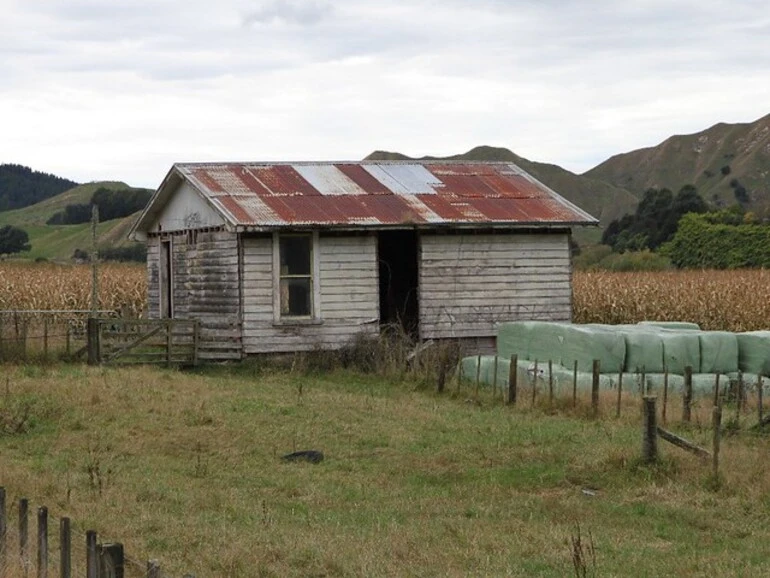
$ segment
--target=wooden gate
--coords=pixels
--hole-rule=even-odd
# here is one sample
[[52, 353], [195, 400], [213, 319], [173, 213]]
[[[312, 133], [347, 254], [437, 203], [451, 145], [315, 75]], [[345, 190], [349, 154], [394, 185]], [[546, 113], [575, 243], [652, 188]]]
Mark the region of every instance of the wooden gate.
[[159, 319], [128, 319], [124, 318], [108, 319], [90, 318], [88, 322], [88, 363], [93, 365], [101, 363], [114, 364], [164, 364], [168, 366], [177, 365], [198, 365], [199, 325], [197, 320]]

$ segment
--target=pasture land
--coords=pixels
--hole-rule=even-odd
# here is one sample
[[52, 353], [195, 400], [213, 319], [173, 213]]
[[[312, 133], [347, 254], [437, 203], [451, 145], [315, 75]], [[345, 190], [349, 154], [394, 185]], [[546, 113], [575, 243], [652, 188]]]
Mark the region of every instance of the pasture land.
[[[770, 574], [768, 438], [744, 432], [722, 439], [722, 479], [716, 484], [707, 465], [673, 447], [663, 447], [661, 464], [651, 467], [640, 465], [641, 428], [638, 398], [626, 398], [621, 419], [614, 418], [614, 395], [608, 391], [600, 420], [587, 419], [586, 397], [575, 410], [558, 401], [556, 408], [506, 407], [484, 390], [477, 399], [471, 388], [439, 394], [408, 379], [401, 381], [337, 370], [321, 375], [244, 364], [189, 373], [170, 369], [4, 366], [6, 381], [0, 395], [0, 485], [7, 487], [9, 505], [23, 495], [35, 505], [47, 505], [54, 517], [71, 516], [79, 531], [94, 527], [103, 539], [123, 541], [132, 559], [159, 558], [168, 577], [190, 572], [200, 576], [574, 576], [572, 541], [579, 525], [584, 546], [592, 539], [597, 562], [587, 562], [587, 576], [757, 576]], [[669, 427], [708, 447], [708, 409], [704, 400], [688, 430], [674, 422], [669, 408]], [[326, 459], [319, 464], [283, 462], [282, 454], [301, 449], [323, 450]], [[26, 415], [26, 426], [16, 433], [2, 426]]]

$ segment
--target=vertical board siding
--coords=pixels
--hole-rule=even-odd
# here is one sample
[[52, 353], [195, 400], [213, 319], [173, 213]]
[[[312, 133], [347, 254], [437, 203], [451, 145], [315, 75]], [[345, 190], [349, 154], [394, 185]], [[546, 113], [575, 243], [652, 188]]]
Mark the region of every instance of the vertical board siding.
[[420, 288], [419, 297], [421, 333], [422, 339], [439, 338], [491, 337], [496, 335], [498, 323], [517, 320], [569, 321], [571, 317], [571, 269], [567, 234], [508, 234], [451, 235], [422, 235], [419, 268]]
[[242, 355], [241, 339], [238, 240], [237, 234], [221, 231], [197, 231], [194, 239], [184, 234], [148, 238], [148, 246], [149, 316], [157, 318], [160, 314], [160, 303], [159, 244], [161, 238], [172, 238], [173, 317], [179, 319], [196, 319], [200, 321], [199, 354], [200, 359], [239, 359]]
[[318, 242], [319, 278], [313, 281], [319, 283], [321, 320], [319, 324], [274, 324], [272, 237], [244, 237], [243, 243], [243, 345], [245, 354], [300, 351], [318, 348], [330, 349], [339, 348], [359, 334], [375, 334], [380, 330], [377, 322], [379, 305], [376, 247], [376, 239], [373, 235], [342, 237], [321, 235]]

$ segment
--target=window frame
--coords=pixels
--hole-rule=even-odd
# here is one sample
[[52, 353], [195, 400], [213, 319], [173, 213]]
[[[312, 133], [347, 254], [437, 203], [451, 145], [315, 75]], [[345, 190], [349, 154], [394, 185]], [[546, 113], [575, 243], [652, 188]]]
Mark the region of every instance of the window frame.
[[[293, 325], [316, 324], [321, 322], [321, 307], [319, 271], [319, 236], [318, 231], [290, 231], [286, 232], [273, 232], [273, 316], [275, 325]], [[281, 239], [288, 237], [310, 237], [310, 275], [281, 275]], [[293, 278], [308, 278], [310, 286], [310, 315], [298, 315], [282, 314], [281, 299], [281, 292], [282, 280]]]

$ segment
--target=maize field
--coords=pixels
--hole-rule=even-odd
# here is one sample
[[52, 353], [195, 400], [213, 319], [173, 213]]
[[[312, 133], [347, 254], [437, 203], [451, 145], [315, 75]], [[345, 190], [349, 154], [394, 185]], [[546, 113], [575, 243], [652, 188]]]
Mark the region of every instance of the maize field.
[[[61, 265], [48, 263], [0, 262], [0, 310], [88, 310], [91, 306], [91, 290], [92, 270], [89, 265]], [[138, 316], [144, 311], [146, 300], [146, 269], [144, 265], [113, 263], [105, 263], [98, 266], [99, 309], [121, 311], [127, 316]]]
[[770, 270], [675, 270], [658, 272], [628, 272], [576, 271], [573, 275], [573, 321], [577, 323], [604, 323], [609, 324], [632, 323], [645, 320], [686, 321], [697, 323], [705, 330], [750, 331], [770, 328]]
[[[694, 271], [632, 272], [575, 271], [573, 275], [573, 321], [577, 323], [634, 323], [644, 320], [670, 320], [694, 322], [709, 330], [746, 331], [770, 328], [770, 270], [739, 270], [725, 271], [700, 270]], [[92, 269], [87, 265], [61, 265], [45, 263], [0, 262], [0, 310], [55, 310], [90, 309]], [[135, 264], [104, 263], [99, 265], [99, 309], [122, 311], [125, 316], [140, 316], [146, 308], [146, 267]]]

